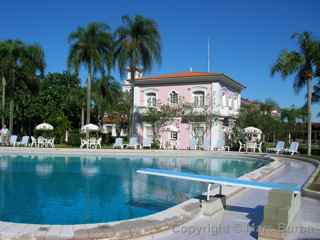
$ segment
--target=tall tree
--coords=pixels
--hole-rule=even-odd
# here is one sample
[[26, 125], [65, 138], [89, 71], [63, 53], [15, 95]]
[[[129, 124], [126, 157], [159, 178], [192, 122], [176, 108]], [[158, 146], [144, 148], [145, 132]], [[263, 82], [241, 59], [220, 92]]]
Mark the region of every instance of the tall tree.
[[8, 94], [10, 98], [9, 111], [9, 128], [12, 132], [13, 126], [14, 103], [16, 88], [19, 84], [24, 84], [32, 91], [37, 88], [37, 79], [43, 76], [45, 67], [44, 51], [39, 45], [35, 44], [26, 44], [21, 41], [17, 40], [6, 40], [1, 44], [0, 51], [0, 55], [2, 59], [3, 66], [1, 67], [4, 68], [3, 75], [7, 81], [6, 85], [8, 89]]
[[106, 68], [110, 62], [108, 62], [108, 57], [112, 51], [112, 34], [110, 33], [110, 29], [108, 25], [101, 23], [93, 22], [84, 27], [80, 27], [69, 35], [70, 50], [68, 60], [68, 67], [78, 73], [81, 66], [83, 66], [88, 70], [87, 86], [86, 123], [90, 123], [91, 99], [91, 89], [92, 81], [94, 81], [96, 71], [97, 72], [104, 73]]
[[130, 119], [131, 123], [130, 132], [133, 136], [133, 125], [134, 121], [133, 104], [133, 83], [135, 79], [135, 74], [138, 68], [142, 68], [143, 73], [150, 71], [155, 63], [161, 64], [161, 41], [159, 29], [155, 21], [136, 14], [134, 17], [124, 16], [122, 18], [123, 25], [118, 28], [115, 33], [116, 42], [115, 49], [115, 60], [120, 71], [121, 76], [125, 76], [126, 72], [129, 71], [132, 85], [131, 92], [131, 102]]
[[317, 75], [317, 70], [316, 72], [317, 64], [317, 60], [320, 54], [320, 50], [318, 40], [314, 39], [311, 33], [308, 32], [296, 33], [291, 37], [296, 39], [298, 44], [298, 51], [293, 51], [283, 50], [272, 67], [271, 72], [272, 76], [273, 75], [279, 72], [284, 79], [295, 74], [293, 87], [297, 94], [301, 89], [307, 86], [307, 99], [308, 121], [308, 155], [311, 156], [311, 143], [312, 125], [311, 120], [312, 112], [311, 108], [312, 100], [312, 90], [313, 86], [312, 81]]
[[93, 84], [93, 98], [95, 105], [95, 110], [96, 108], [98, 118], [101, 123], [102, 120], [105, 112], [106, 112], [110, 113], [114, 111], [118, 103], [121, 99], [121, 94], [122, 94], [120, 85], [119, 84], [112, 76], [108, 75], [109, 76], [104, 76]]
[[2, 127], [5, 123], [5, 109], [6, 91], [6, 81], [5, 77], [7, 70], [7, 60], [8, 59], [4, 58], [6, 51], [6, 45], [4, 41], [0, 41], [0, 73], [2, 93], [1, 92], [2, 97], [1, 102], [1, 125]]

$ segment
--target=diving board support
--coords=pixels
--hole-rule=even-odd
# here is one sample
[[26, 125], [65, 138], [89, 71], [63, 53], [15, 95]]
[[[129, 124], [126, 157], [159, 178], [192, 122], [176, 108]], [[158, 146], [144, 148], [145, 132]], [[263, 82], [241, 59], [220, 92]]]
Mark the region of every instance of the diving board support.
[[[210, 199], [211, 193], [213, 189], [214, 184], [210, 183], [209, 182], [207, 189], [207, 201], [211, 200]], [[222, 193], [222, 184], [218, 184], [219, 190], [219, 194], [221, 197]]]
[[210, 197], [212, 186], [212, 184], [209, 183], [208, 185], [207, 192], [207, 201], [211, 200], [210, 199]]

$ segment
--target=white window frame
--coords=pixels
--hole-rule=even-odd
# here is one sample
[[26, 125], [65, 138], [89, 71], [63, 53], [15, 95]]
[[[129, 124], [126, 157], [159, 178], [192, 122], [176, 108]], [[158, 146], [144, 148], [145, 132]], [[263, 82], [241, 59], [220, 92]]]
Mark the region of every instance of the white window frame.
[[[157, 104], [158, 95], [157, 92], [153, 91], [147, 91], [146, 93], [145, 91], [144, 98], [145, 96], [145, 100], [144, 103], [145, 101], [145, 106], [151, 108], [149, 107], [154, 108], [155, 108]], [[154, 95], [154, 100], [155, 98], [154, 104], [156, 105], [152, 106], [154, 105], [149, 106], [148, 99], [148, 98], [151, 94]]]
[[[178, 140], [178, 132], [176, 131], [171, 131], [170, 134], [170, 139], [176, 141]], [[172, 135], [177, 135], [175, 137]]]
[[[179, 94], [176, 90], [172, 90], [169, 94], [169, 103], [173, 105], [180, 103], [179, 102]], [[177, 98], [175, 103], [172, 102], [172, 94], [175, 93]]]
[[[144, 123], [143, 126], [143, 135], [144, 139], [147, 139], [148, 138], [152, 140], [153, 142], [154, 135], [153, 137], [153, 132], [152, 125], [148, 123]], [[147, 131], [147, 128], [150, 128], [151, 129], [152, 137], [151, 139], [149, 135], [148, 137]]]
[[[206, 104], [206, 99], [205, 101], [206, 96], [206, 92], [202, 90], [196, 90], [192, 92], [193, 96], [192, 98], [193, 102], [193, 106], [197, 108], [201, 108], [205, 106]], [[196, 104], [196, 99], [199, 98], [197, 101], [198, 103], [200, 99], [203, 104]], [[203, 94], [203, 99], [201, 100], [201, 94], [202, 96]]]

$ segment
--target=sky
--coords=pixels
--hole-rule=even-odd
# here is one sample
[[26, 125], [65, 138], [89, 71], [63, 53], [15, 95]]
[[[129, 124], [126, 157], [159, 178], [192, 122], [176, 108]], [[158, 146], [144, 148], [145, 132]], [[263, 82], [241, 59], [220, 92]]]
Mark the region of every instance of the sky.
[[[68, 35], [78, 27], [93, 21], [98, 21], [108, 24], [114, 31], [121, 23], [121, 16], [140, 14], [153, 19], [158, 23], [161, 34], [162, 56], [162, 62], [160, 66], [155, 66], [150, 74], [169, 73], [184, 71], [207, 71], [207, 46], [209, 36], [211, 40], [211, 71], [225, 73], [246, 86], [243, 96], [250, 99], [263, 100], [270, 98], [278, 102], [281, 107], [300, 106], [304, 104], [306, 91], [302, 90], [298, 95], [293, 92], [293, 78], [289, 78], [285, 81], [278, 76], [271, 77], [270, 69], [282, 49], [296, 49], [296, 43], [290, 36], [296, 32], [311, 31], [315, 37], [320, 37], [320, 0], [270, 0], [266, 1], [246, 0], [200, 0], [196, 1], [186, 0], [182, 1], [164, 0], [159, 1], [141, 0], [118, 0], [114, 1], [96, 0], [87, 1], [83, 0], [30, 0], [26, 1], [18, 0], [2, 0], [0, 7], [0, 40], [9, 39], [20, 39], [29, 43], [37, 42], [45, 49], [47, 72], [65, 71], [69, 48]], [[318, 104], [313, 106], [313, 121], [320, 121], [316, 116], [320, 109]], [[115, 71], [115, 77], [119, 77]]]

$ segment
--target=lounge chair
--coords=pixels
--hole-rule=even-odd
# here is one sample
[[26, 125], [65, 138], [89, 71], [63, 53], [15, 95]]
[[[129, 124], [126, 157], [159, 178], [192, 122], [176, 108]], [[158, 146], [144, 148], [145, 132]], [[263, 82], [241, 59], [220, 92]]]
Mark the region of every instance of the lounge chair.
[[11, 146], [15, 147], [16, 145], [17, 140], [17, 136], [15, 135], [11, 135], [10, 137], [10, 141], [9, 142], [10, 146]]
[[289, 153], [291, 155], [295, 155], [293, 154], [298, 153], [299, 142], [293, 142], [291, 143], [289, 148], [284, 149], [284, 152]]
[[37, 147], [38, 146], [37, 139], [35, 137], [31, 136], [31, 142], [30, 147]]
[[20, 142], [18, 142], [15, 144], [19, 146], [23, 146], [27, 147], [29, 142], [29, 136], [23, 136]]
[[230, 151], [230, 147], [226, 145], [225, 144], [224, 140], [222, 140], [220, 139], [217, 144], [217, 146], [212, 149], [215, 151]]
[[89, 140], [85, 139], [81, 139], [81, 143], [80, 147], [82, 150], [85, 146], [88, 150], [89, 146]]
[[144, 138], [143, 141], [143, 148], [150, 148], [151, 150], [152, 140], [149, 138]]
[[283, 141], [278, 141], [275, 148], [268, 148], [267, 151], [270, 152], [276, 152], [274, 153], [278, 154], [284, 151], [285, 142]]
[[123, 149], [124, 148], [123, 139], [124, 138], [116, 138], [115, 140], [115, 144], [114, 142], [113, 147], [114, 149], [117, 148]]
[[136, 149], [140, 148], [140, 144], [138, 142], [138, 138], [136, 137], [131, 137], [129, 140], [129, 145], [128, 143], [127, 148], [131, 148]]

